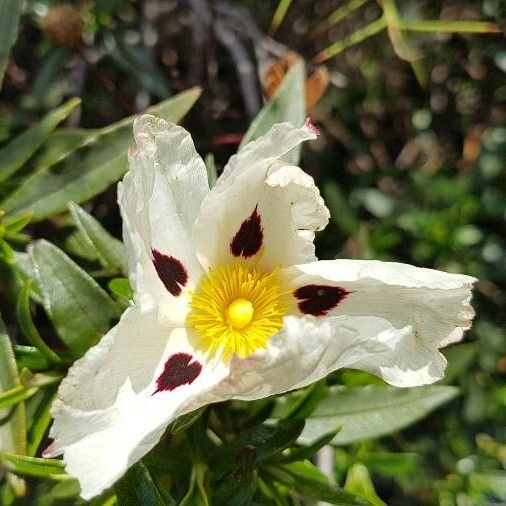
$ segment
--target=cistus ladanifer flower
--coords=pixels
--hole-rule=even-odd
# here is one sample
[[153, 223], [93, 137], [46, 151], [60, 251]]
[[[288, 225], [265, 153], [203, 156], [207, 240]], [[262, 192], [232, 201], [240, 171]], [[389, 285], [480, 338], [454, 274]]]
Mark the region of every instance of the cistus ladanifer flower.
[[129, 153], [130, 168], [118, 189], [134, 301], [116, 326], [71, 367], [51, 410], [54, 420], [50, 435], [53, 440], [45, 456], [63, 455], [67, 471], [79, 480], [82, 498], [90, 499], [109, 487], [157, 443], [169, 424], [177, 417], [210, 403], [230, 399], [253, 400], [303, 387], [342, 367], [367, 370], [394, 386], [407, 387], [431, 383], [443, 377], [446, 363], [438, 348], [461, 339], [474, 314], [469, 302], [474, 278], [390, 262], [351, 260], [317, 261], [313, 240], [316, 232], [325, 228], [330, 215], [312, 178], [296, 166], [284, 162], [282, 157], [302, 142], [316, 138], [315, 129], [308, 123], [299, 128], [287, 123], [274, 125], [268, 133], [247, 145], [229, 160], [215, 186], [209, 189], [206, 169], [186, 129], [145, 114], [134, 121], [135, 146]]

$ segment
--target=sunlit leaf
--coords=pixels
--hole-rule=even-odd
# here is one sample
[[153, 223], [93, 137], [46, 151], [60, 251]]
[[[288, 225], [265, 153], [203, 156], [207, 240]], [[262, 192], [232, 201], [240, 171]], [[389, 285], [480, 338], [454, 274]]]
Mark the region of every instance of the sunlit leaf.
[[[10, 213], [18, 213], [33, 212], [33, 220], [41, 220], [66, 209], [69, 201], [80, 203], [84, 202], [95, 196], [120, 179], [127, 169], [127, 150], [132, 144], [132, 128], [133, 116], [101, 129], [92, 131], [80, 141], [77, 149], [65, 154], [55, 165], [43, 167], [25, 180], [18, 189], [0, 205]], [[199, 97], [200, 89], [191, 89], [148, 109], [146, 112], [159, 116], [169, 121], [177, 122], [185, 115]]]
[[112, 300], [104, 290], [92, 278], [57, 247], [46, 241], [40, 240], [29, 247], [29, 253], [34, 264], [36, 277], [40, 288], [44, 306], [48, 315], [62, 340], [68, 347], [75, 358], [84, 354], [87, 349], [98, 341], [109, 329], [119, 316], [117, 308]]
[[61, 122], [81, 103], [80, 99], [76, 98], [70, 100], [62, 106], [50, 113], [35, 126], [28, 129], [2, 149], [0, 151], [0, 183], [6, 180], [14, 174], [24, 165], [49, 136], [57, 126]]
[[[458, 393], [458, 388], [446, 386], [429, 386], [407, 389], [400, 389], [389, 387], [368, 386], [360, 388], [332, 387], [318, 406], [306, 420], [306, 425], [299, 439], [301, 443], [310, 444], [326, 433], [342, 426], [341, 430], [331, 442], [336, 445], [348, 444], [356, 441], [378, 437], [395, 432], [413, 423], [423, 417], [444, 403], [454, 398]], [[284, 410], [289, 409], [291, 400], [289, 396], [278, 399], [278, 406], [273, 416], [283, 416]]]
[[[267, 103], [258, 114], [251, 124], [241, 143], [241, 147], [253, 140], [267, 133], [274, 123], [289, 122], [296, 126], [301, 126], [306, 118], [305, 87], [306, 75], [305, 66], [302, 59], [293, 65], [287, 73], [272, 100]], [[300, 157], [300, 149], [297, 147], [287, 154], [284, 158], [287, 162], [297, 164]]]
[[69, 208], [76, 225], [89, 244], [96, 252], [98, 258], [104, 267], [116, 268], [122, 269], [125, 273], [127, 269], [126, 262], [126, 254], [122, 242], [115, 238], [105, 230], [101, 224], [96, 219], [75, 203], [70, 203]]

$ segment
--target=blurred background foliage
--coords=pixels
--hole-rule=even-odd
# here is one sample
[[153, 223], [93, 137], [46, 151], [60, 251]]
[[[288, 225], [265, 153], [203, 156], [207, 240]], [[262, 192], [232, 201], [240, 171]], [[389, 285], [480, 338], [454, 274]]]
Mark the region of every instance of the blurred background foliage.
[[[157, 103], [151, 111], [175, 122], [183, 119], [207, 165], [211, 182], [238, 145], [264, 132], [276, 120], [302, 121], [307, 113], [323, 133], [303, 151], [301, 164], [316, 180], [331, 211], [331, 224], [317, 237], [318, 256], [394, 260], [474, 275], [479, 278], [474, 301], [478, 316], [464, 343], [444, 350], [450, 364], [443, 384], [400, 392], [363, 373], [344, 370], [301, 392], [253, 403], [225, 403], [175, 422], [160, 445], [114, 489], [93, 504], [313, 504], [316, 499], [341, 504], [469, 506], [506, 502], [506, 87], [505, 0], [246, 0], [225, 2], [218, 0], [85, 0], [66, 3], [48, 0], [0, 0], [0, 75], [5, 71], [0, 98], [0, 276], [0, 403], [0, 504], [79, 504], [77, 483], [65, 475], [59, 460], [39, 461], [50, 420], [48, 409], [67, 366], [102, 336], [128, 303], [131, 291], [126, 280], [115, 185], [126, 169], [125, 152], [131, 142], [131, 116]], [[331, 458], [330, 481], [315, 467], [315, 454], [322, 446]]]

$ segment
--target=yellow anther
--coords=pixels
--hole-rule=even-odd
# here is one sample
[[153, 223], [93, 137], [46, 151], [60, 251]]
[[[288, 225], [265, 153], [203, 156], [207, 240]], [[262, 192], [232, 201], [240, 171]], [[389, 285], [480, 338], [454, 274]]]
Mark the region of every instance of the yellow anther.
[[228, 307], [226, 313], [226, 317], [227, 323], [237, 329], [242, 329], [248, 325], [251, 321], [253, 317], [254, 313], [254, 308], [252, 303], [248, 300], [242, 298], [238, 298], [231, 303]]

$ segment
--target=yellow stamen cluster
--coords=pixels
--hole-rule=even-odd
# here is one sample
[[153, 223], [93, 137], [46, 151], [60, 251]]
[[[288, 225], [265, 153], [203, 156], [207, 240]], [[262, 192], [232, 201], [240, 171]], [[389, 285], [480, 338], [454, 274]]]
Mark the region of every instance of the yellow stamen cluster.
[[287, 312], [289, 299], [281, 287], [278, 270], [265, 274], [256, 267], [243, 261], [213, 268], [201, 280], [192, 295], [187, 323], [196, 329], [201, 340], [201, 345], [205, 348], [217, 349], [223, 347], [225, 357], [229, 357], [234, 353], [242, 357], [247, 357], [259, 348], [265, 347], [269, 338], [281, 330], [283, 323], [283, 317]]

